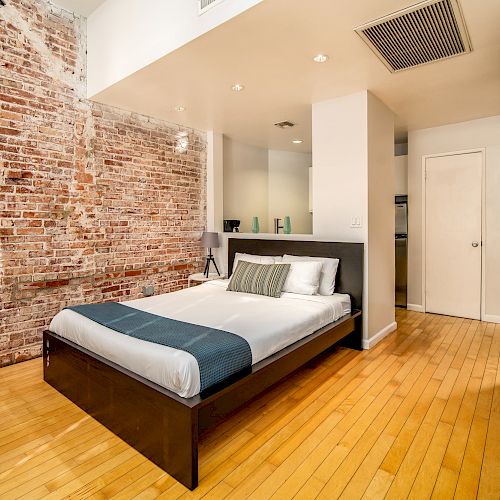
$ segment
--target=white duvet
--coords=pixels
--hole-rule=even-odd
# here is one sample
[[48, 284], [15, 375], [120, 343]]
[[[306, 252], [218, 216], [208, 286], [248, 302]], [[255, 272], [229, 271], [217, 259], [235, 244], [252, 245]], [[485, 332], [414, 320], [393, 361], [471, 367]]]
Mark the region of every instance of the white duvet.
[[[227, 331], [243, 337], [249, 343], [252, 353], [252, 364], [256, 363], [345, 315], [350, 312], [350, 296], [343, 294], [335, 294], [331, 296], [310, 296], [284, 293], [280, 299], [250, 294], [226, 291], [228, 280], [216, 280], [198, 286], [167, 294], [123, 302], [127, 306], [161, 316]], [[63, 310], [55, 316], [50, 325], [51, 331], [121, 366], [186, 398], [192, 397], [200, 392], [200, 377], [197, 361], [190, 353], [137, 339], [107, 328], [70, 310]]]

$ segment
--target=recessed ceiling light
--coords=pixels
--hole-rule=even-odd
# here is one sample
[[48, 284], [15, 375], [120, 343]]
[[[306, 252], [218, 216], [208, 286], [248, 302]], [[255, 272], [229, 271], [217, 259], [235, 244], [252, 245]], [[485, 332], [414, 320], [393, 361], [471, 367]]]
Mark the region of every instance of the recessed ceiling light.
[[324, 63], [329, 60], [329, 56], [325, 54], [319, 54], [314, 57], [313, 58], [314, 61], [318, 63]]
[[237, 83], [236, 83], [232, 85], [231, 89], [236, 92], [240, 92], [244, 90], [245, 89], [244, 85]]
[[291, 141], [295, 144], [300, 144], [304, 142], [301, 140], [297, 140], [299, 139]]
[[175, 109], [175, 111], [180, 112], [182, 112], [186, 110], [187, 109], [183, 106], [179, 106], [181, 105], [177, 106], [173, 109]]

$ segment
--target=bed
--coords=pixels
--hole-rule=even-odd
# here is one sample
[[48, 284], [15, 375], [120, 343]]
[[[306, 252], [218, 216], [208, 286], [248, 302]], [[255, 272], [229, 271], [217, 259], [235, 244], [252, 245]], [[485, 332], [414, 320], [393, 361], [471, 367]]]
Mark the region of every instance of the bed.
[[[175, 293], [130, 301], [125, 304], [136, 309], [157, 314], [166, 309], [172, 319], [218, 327], [246, 338], [252, 350], [253, 366], [200, 393], [200, 379], [197, 362], [181, 351], [170, 352], [171, 348], [127, 338], [116, 332], [106, 335], [106, 327], [82, 317], [76, 322], [72, 310], [65, 310], [53, 320], [50, 331], [44, 332], [44, 379], [50, 384], [187, 487], [194, 490], [198, 483], [198, 438], [200, 433], [215, 425], [233, 411], [285, 377], [323, 351], [339, 341], [349, 347], [361, 349], [361, 311], [363, 272], [363, 244], [274, 240], [257, 240], [230, 238], [228, 244], [228, 268], [231, 270], [236, 252], [263, 255], [302, 255], [340, 258], [335, 294], [329, 297], [315, 296], [305, 297], [286, 293], [279, 299], [227, 292], [227, 281], [216, 281]], [[217, 309], [222, 302], [228, 311], [223, 317]], [[259, 309], [259, 316], [251, 312]]]

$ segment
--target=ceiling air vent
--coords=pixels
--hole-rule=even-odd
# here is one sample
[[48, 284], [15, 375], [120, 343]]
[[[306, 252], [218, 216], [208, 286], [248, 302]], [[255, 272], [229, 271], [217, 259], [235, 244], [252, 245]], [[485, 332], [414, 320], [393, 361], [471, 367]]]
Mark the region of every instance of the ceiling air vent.
[[284, 121], [273, 124], [275, 125], [275, 126], [282, 129], [291, 128], [295, 126], [295, 123], [294, 123], [290, 121]]
[[198, 0], [199, 8], [199, 15], [203, 14], [212, 8], [219, 4], [225, 0]]
[[391, 72], [395, 72], [470, 52], [472, 49], [463, 16], [457, 0], [428, 0], [376, 20], [354, 29], [381, 60]]

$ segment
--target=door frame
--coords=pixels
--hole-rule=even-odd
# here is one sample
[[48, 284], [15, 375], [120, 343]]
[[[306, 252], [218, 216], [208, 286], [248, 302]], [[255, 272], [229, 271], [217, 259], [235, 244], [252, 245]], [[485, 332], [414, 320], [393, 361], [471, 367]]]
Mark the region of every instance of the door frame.
[[421, 239], [422, 243], [421, 255], [422, 261], [422, 304], [423, 312], [427, 312], [426, 307], [426, 212], [426, 162], [428, 158], [432, 158], [477, 153], [481, 153], [482, 157], [481, 182], [481, 280], [480, 303], [480, 319], [484, 321], [485, 313], [485, 247], [484, 243], [486, 238], [486, 207], [485, 202], [486, 180], [486, 148], [475, 148], [473, 149], [461, 150], [422, 155], [421, 181], [422, 189], [421, 197], [422, 209]]

